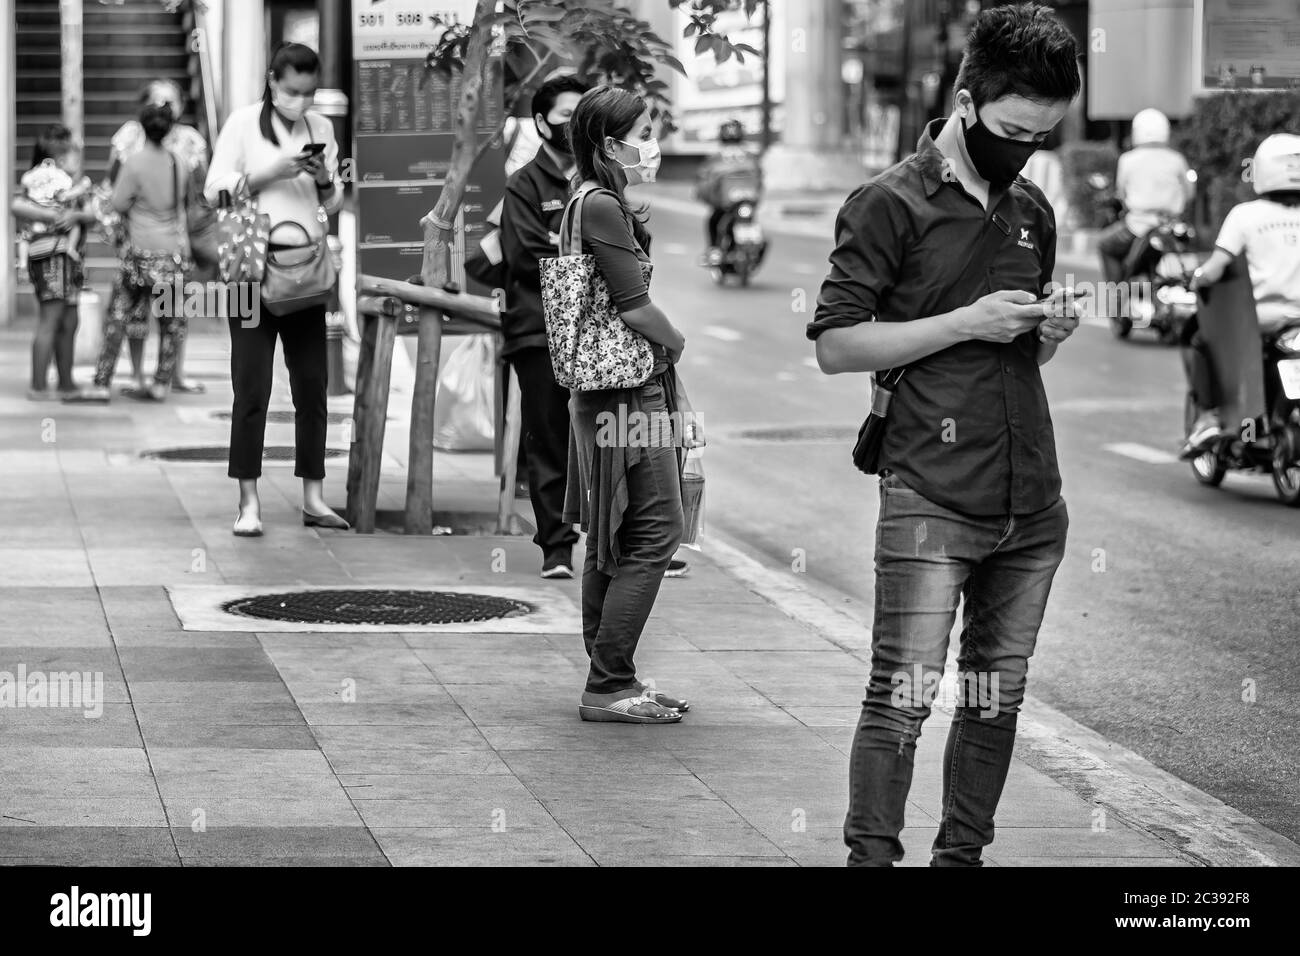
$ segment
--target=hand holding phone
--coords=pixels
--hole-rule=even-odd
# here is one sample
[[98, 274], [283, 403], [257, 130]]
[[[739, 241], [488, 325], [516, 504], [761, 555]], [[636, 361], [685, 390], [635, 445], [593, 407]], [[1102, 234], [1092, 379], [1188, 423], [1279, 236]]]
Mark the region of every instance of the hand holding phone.
[[1070, 336], [1078, 325], [1080, 313], [1079, 303], [1092, 295], [1092, 290], [1062, 287], [1038, 300], [1045, 317], [1038, 327], [1038, 336], [1041, 342], [1058, 344]]
[[304, 147], [301, 154], [304, 158], [319, 157], [324, 151], [327, 144], [315, 142], [309, 142]]

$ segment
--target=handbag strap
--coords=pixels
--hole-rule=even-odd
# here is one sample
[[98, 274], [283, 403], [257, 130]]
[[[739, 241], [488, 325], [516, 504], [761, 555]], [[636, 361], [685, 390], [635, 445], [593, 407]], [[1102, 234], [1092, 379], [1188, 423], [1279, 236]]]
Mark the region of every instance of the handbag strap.
[[[976, 248], [955, 280], [947, 286], [937, 301], [936, 308], [942, 308], [949, 297], [963, 289], [971, 278], [980, 273], [986, 272], [1002, 242], [1010, 233], [1010, 227], [995, 208], [994, 212], [985, 220]], [[891, 390], [896, 388], [909, 365], [892, 367], [878, 376], [877, 385]]]

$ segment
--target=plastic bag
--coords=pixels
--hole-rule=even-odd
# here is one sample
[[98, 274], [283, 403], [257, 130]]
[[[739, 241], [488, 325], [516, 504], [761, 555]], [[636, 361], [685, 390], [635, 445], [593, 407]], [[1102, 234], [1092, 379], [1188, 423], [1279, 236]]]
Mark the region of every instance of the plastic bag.
[[469, 336], [447, 360], [439, 376], [435, 406], [434, 447], [446, 451], [491, 451], [494, 447], [494, 387], [496, 359], [490, 333]]
[[702, 447], [697, 446], [687, 449], [681, 477], [681, 481], [684, 527], [680, 545], [695, 550], [702, 550], [699, 541], [704, 532], [704, 511], [705, 479], [702, 460]]

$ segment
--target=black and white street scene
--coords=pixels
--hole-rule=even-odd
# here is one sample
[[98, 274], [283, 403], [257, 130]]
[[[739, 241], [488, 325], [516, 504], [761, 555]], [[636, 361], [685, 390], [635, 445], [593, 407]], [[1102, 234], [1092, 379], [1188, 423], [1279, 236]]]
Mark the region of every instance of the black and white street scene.
[[[6, 181], [0, 283], [0, 860], [5, 867], [1048, 867], [1114, 871], [1090, 912], [1101, 925], [1238, 931], [1252, 927], [1251, 895], [1228, 873], [1300, 866], [1300, 8], [1290, 0], [8, 0], [0, 13], [0, 168]], [[103, 908], [69, 868], [42, 924], [102, 927]], [[1159, 884], [1206, 899], [1138, 897]]]

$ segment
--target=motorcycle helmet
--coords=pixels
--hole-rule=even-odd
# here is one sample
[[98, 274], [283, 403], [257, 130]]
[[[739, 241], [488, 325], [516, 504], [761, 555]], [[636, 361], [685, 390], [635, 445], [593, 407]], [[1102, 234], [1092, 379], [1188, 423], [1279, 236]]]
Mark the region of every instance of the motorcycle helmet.
[[1168, 143], [1170, 135], [1170, 124], [1168, 118], [1159, 110], [1152, 108], [1140, 110], [1134, 117], [1131, 126], [1131, 140], [1134, 147], [1153, 144], [1163, 145]]
[[742, 143], [745, 138], [745, 133], [743, 125], [740, 121], [733, 119], [724, 122], [719, 129], [719, 141], [723, 144], [735, 144]]
[[1265, 138], [1256, 151], [1252, 165], [1252, 176], [1254, 191], [1259, 195], [1277, 191], [1300, 191], [1300, 134], [1278, 133]]

